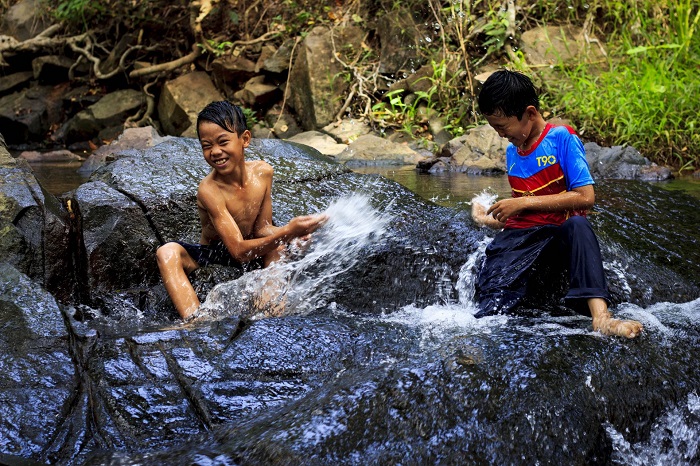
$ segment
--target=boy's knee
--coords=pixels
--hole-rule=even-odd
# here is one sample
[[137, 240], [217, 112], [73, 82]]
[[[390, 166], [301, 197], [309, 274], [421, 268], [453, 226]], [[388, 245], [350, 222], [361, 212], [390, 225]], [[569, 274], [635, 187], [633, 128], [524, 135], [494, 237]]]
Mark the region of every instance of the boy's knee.
[[593, 231], [592, 227], [588, 219], [582, 216], [571, 216], [562, 224], [562, 228], [566, 231], [572, 234], [577, 232], [586, 231]]
[[179, 245], [176, 243], [169, 242], [159, 247], [156, 251], [156, 258], [159, 264], [164, 264], [175, 259], [179, 256], [179, 252], [177, 248]]

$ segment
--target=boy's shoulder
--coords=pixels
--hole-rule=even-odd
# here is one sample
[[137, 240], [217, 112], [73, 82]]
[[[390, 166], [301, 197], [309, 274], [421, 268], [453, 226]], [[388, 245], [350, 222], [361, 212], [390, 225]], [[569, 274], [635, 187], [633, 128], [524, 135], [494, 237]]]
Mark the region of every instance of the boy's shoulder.
[[564, 124], [555, 124], [549, 123], [550, 128], [549, 129], [549, 134], [563, 136], [573, 135], [577, 135], [576, 131], [571, 126]]

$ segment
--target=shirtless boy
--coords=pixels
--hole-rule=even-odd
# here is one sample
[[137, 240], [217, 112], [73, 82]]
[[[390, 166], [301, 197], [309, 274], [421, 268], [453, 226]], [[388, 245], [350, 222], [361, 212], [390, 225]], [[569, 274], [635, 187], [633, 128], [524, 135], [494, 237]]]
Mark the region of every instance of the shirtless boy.
[[205, 160], [213, 169], [200, 183], [197, 192], [197, 204], [202, 228], [200, 244], [196, 245], [179, 242], [169, 242], [158, 248], [156, 255], [159, 269], [166, 289], [179, 315], [184, 319], [190, 318], [200, 305], [198, 297], [188, 278], [189, 274], [201, 266], [213, 263], [244, 268], [252, 262], [260, 262], [263, 268], [280, 258], [285, 244], [293, 239], [306, 237], [322, 225], [328, 218], [324, 215], [311, 215], [295, 217], [288, 224], [279, 227], [272, 224], [272, 208], [271, 195], [273, 168], [265, 161], [244, 161], [244, 149], [249, 146], [252, 137], [241, 109], [226, 101], [211, 102], [199, 113], [197, 121], [197, 132]]
[[594, 185], [585, 156], [584, 146], [571, 127], [547, 124], [539, 112], [539, 99], [531, 80], [523, 74], [500, 69], [486, 80], [478, 97], [479, 108], [491, 126], [510, 142], [506, 151], [506, 166], [513, 197], [500, 200], [487, 209], [475, 203], [472, 210], [473, 218], [477, 223], [501, 230], [487, 248], [486, 257], [477, 281], [477, 294], [480, 310], [477, 316], [511, 311], [536, 294], [553, 294], [557, 291], [554, 285], [564, 273], [568, 275], [568, 291], [564, 299], [573, 308], [592, 317], [593, 329], [606, 334], [633, 338], [641, 333], [642, 325], [638, 321], [613, 319], [608, 310], [608, 293], [598, 241], [586, 216], [586, 211], [593, 207], [595, 200]]

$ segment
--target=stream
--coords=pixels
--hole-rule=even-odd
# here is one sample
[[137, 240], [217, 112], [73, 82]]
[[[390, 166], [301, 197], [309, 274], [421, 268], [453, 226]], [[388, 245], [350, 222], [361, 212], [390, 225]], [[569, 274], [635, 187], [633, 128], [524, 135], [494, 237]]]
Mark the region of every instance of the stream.
[[[309, 242], [292, 246], [289, 261], [213, 285], [195, 321], [186, 324], [167, 316], [147, 299], [144, 306], [124, 305], [108, 314], [84, 308], [63, 313], [70, 332], [70, 356], [37, 359], [57, 367], [56, 374], [25, 384], [21, 417], [6, 407], [0, 437], [0, 462], [31, 464], [103, 465], [423, 465], [428, 464], [527, 465], [691, 465], [700, 464], [700, 249], [700, 198], [694, 181], [683, 185], [611, 181], [598, 183], [596, 208], [590, 218], [599, 236], [616, 316], [641, 320], [645, 333], [632, 341], [593, 333], [590, 319], [557, 309], [534, 309], [527, 315], [474, 318], [473, 290], [476, 270], [492, 232], [474, 226], [469, 217], [470, 202], [476, 195], [509, 195], [506, 177], [472, 177], [464, 175], [422, 175], [411, 169], [369, 168], [350, 173], [312, 164], [296, 149], [283, 148], [270, 159], [282, 180], [275, 185], [274, 208], [283, 219], [306, 212], [328, 212], [331, 219]], [[125, 174], [110, 172], [123, 192], [135, 192], [123, 180], [139, 166], [126, 164]], [[174, 157], [178, 145], [150, 152], [143, 160]], [[23, 365], [0, 365], [19, 380]], [[196, 153], [196, 147], [185, 141], [183, 154]], [[310, 176], [324, 170], [332, 174], [325, 177]], [[295, 180], [315, 180], [301, 187]], [[51, 192], [50, 179], [41, 182]]]

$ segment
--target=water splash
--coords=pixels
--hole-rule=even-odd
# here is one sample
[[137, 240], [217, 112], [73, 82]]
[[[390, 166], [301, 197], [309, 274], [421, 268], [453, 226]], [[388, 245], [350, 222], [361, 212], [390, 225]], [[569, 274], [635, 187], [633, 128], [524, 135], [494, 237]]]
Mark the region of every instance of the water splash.
[[212, 289], [199, 311], [200, 315], [214, 316], [224, 314], [246, 315], [255, 318], [259, 317], [298, 314], [307, 314], [328, 305], [337, 288], [336, 277], [354, 268], [370, 250], [382, 244], [388, 237], [388, 225], [393, 217], [388, 206], [381, 210], [373, 207], [368, 196], [355, 194], [334, 201], [325, 211], [329, 218], [328, 222], [313, 234], [311, 239], [305, 242], [297, 241], [290, 246], [287, 259], [278, 262], [265, 269], [248, 273], [236, 280], [220, 284]]
[[683, 465], [690, 465], [697, 464], [700, 459], [700, 398], [697, 393], [693, 392], [688, 395], [687, 403], [671, 410], [659, 418], [652, 431], [648, 442], [630, 444], [611, 424], [605, 427], [613, 443], [613, 464], [621, 464], [639, 466], [654, 464], [662, 465], [666, 464]]
[[485, 189], [480, 193], [473, 197], [469, 203], [470, 205], [476, 203], [480, 204], [487, 209], [495, 202], [498, 197], [498, 194], [493, 192], [489, 189]]

